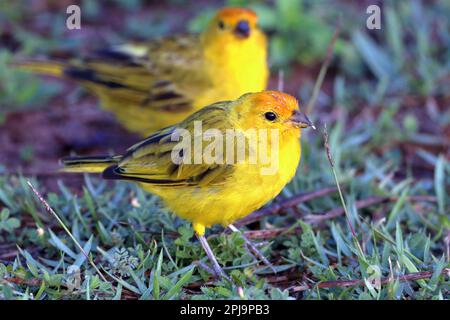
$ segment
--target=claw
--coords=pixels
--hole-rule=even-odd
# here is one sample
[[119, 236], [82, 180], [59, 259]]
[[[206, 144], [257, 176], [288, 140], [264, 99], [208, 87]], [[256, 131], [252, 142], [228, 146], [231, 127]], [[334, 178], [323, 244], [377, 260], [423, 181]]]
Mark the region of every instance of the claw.
[[268, 267], [275, 273], [277, 273], [277, 272], [274, 267], [270, 262], [256, 247], [239, 229], [234, 226], [235, 225], [230, 224], [228, 227], [234, 232], [235, 232], [239, 233], [244, 240], [248, 248], [252, 251], [254, 255], [258, 258]]

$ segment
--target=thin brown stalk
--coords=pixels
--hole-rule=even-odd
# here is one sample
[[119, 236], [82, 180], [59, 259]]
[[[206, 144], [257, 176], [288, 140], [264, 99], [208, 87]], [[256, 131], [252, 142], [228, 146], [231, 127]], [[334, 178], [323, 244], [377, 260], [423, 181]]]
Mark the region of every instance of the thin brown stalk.
[[282, 227], [284, 228], [267, 229], [247, 231], [243, 232], [245, 236], [245, 237], [253, 239], [271, 239], [281, 234], [286, 233], [299, 233], [301, 230], [301, 228]]
[[243, 226], [260, 220], [264, 217], [269, 215], [276, 214], [286, 209], [294, 207], [303, 202], [309, 201], [326, 195], [337, 191], [337, 187], [330, 187], [322, 189], [303, 194], [297, 195], [293, 197], [283, 200], [278, 203], [273, 204], [269, 206], [256, 211], [236, 223], [237, 226]]
[[[256, 239], [270, 239], [284, 233], [288, 232], [289, 234], [293, 233], [297, 233], [301, 231], [301, 228], [284, 227], [280, 228], [268, 229], [245, 231], [244, 233], [247, 238]], [[345, 213], [342, 207], [334, 208], [321, 215], [315, 215], [311, 214], [303, 217], [303, 220], [309, 223], [317, 224], [321, 223], [326, 220], [332, 219], [342, 215]], [[371, 197], [355, 202], [355, 208], [360, 209], [382, 203], [394, 202], [398, 200], [398, 197]], [[437, 202], [436, 198], [432, 196], [411, 196], [407, 198], [407, 200], [413, 202], [425, 201], [430, 202]]]
[[6, 278], [0, 279], [0, 283], [10, 283], [19, 285], [34, 286], [41, 286], [43, 280], [34, 278], [29, 279], [25, 279], [17, 277], [9, 277], [11, 278]]
[[[308, 215], [303, 218], [310, 223], [319, 223], [325, 220], [332, 219], [345, 214], [345, 210], [341, 207], [337, 207], [339, 208], [334, 208], [321, 215]], [[361, 200], [355, 202], [356, 209], [360, 209], [381, 203], [394, 202], [398, 200], [398, 197], [369, 197], [369, 198]], [[436, 198], [432, 196], [411, 196], [406, 198], [408, 201], [417, 202], [421, 201], [434, 202], [436, 201]]]
[[340, 185], [337, 175], [328, 140], [328, 133], [327, 128], [325, 123], [323, 132], [324, 140], [324, 145], [330, 166], [333, 173], [334, 178], [338, 191], [342, 206], [343, 209], [346, 216], [347, 222], [352, 234], [352, 236], [361, 256], [364, 256], [364, 252], [360, 244], [355, 230], [351, 222], [350, 215], [349, 211], [348, 211]]
[[283, 90], [284, 92], [284, 72], [283, 70], [279, 70], [278, 75], [278, 81], [277, 90], [282, 92]]
[[[305, 285], [291, 287], [290, 290], [294, 292], [299, 292], [315, 288], [323, 289], [327, 288], [340, 287], [346, 287], [359, 286], [364, 285], [364, 280], [360, 279], [355, 279], [353, 280], [343, 280], [322, 282], [313, 284], [303, 284]], [[431, 278], [433, 275], [433, 271], [422, 271], [420, 272], [410, 273], [410, 274], [393, 277], [383, 278], [380, 283], [384, 285], [391, 283], [397, 280], [401, 282], [414, 281], [418, 280]], [[450, 268], [445, 268], [441, 273], [441, 275], [449, 274]]]
[[47, 202], [42, 196], [35, 188], [29, 180], [28, 179], [27, 183], [35, 195], [42, 204], [48, 213], [49, 213], [54, 216], [61, 225], [66, 232], [78, 248], [80, 251], [86, 258], [99, 275], [102, 280], [106, 282], [108, 282], [107, 280], [97, 267], [90, 256], [85, 252], [83, 248], [75, 238], [67, 227], [57, 214], [50, 206]]
[[315, 104], [323, 82], [333, 55], [335, 43], [338, 38], [340, 31], [340, 25], [339, 21], [336, 27], [332, 38], [328, 46], [327, 50], [327, 54], [323, 62], [318, 76], [316, 80], [311, 98], [308, 103], [306, 107], [306, 113], [310, 115]]

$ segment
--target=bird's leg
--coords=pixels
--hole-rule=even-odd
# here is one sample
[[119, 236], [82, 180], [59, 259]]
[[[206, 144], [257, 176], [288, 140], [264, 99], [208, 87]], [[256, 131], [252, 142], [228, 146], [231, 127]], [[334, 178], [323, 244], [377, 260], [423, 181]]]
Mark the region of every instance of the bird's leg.
[[255, 255], [258, 258], [262, 260], [264, 264], [270, 268], [274, 273], [277, 273], [275, 269], [272, 264], [268, 260], [244, 234], [236, 227], [232, 224], [231, 224], [227, 226], [229, 227], [231, 231], [239, 233], [244, 240], [246, 244]]
[[197, 235], [198, 238], [210, 261], [211, 261], [213, 268], [214, 271], [217, 277], [222, 277], [230, 281], [232, 280], [225, 274], [225, 273], [220, 266], [208, 243], [204, 235], [200, 236]]

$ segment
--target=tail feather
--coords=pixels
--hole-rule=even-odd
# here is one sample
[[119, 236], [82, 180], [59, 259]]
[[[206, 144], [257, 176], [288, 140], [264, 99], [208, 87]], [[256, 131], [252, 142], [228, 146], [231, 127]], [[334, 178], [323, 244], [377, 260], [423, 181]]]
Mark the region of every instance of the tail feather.
[[12, 64], [21, 69], [32, 72], [41, 74], [54, 76], [59, 77], [63, 77], [65, 68], [66, 68], [66, 64], [62, 62], [54, 61], [45, 61], [41, 60], [27, 59], [28, 60], [17, 61]]
[[81, 173], [101, 173], [107, 168], [118, 163], [122, 156], [99, 156], [97, 157], [68, 157], [61, 160], [63, 167], [59, 170], [64, 172]]
[[[63, 77], [84, 83], [84, 85], [96, 92], [95, 88], [119, 89], [120, 88], [133, 90], [133, 93], [143, 95], [147, 94], [148, 89], [146, 84], [149, 82], [148, 78], [136, 80], [130, 79], [131, 83], [127, 83], [127, 75], [132, 74], [130, 69], [116, 63], [114, 64], [109, 62], [103, 63], [100, 61], [92, 61], [88, 63], [55, 61], [31, 59], [17, 60], [11, 64], [20, 69], [38, 74], [47, 75], [58, 77]], [[136, 72], [136, 66], [133, 67], [133, 72]]]

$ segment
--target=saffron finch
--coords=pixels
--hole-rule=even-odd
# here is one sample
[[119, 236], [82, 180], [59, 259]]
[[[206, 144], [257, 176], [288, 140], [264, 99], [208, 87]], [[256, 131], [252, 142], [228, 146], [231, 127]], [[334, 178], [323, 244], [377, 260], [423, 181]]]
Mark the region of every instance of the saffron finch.
[[[201, 109], [178, 124], [161, 130], [128, 149], [124, 155], [99, 157], [72, 157], [63, 159], [64, 172], [102, 172], [103, 178], [134, 181], [146, 190], [159, 196], [176, 215], [191, 222], [195, 232], [213, 265], [216, 275], [224, 275], [205, 238], [205, 228], [218, 224], [236, 230], [232, 224], [262, 206], [275, 197], [292, 178], [295, 174], [301, 155], [300, 137], [301, 129], [312, 125], [306, 115], [300, 112], [297, 100], [288, 94], [276, 91], [265, 91], [245, 94], [235, 101], [218, 102]], [[199, 138], [210, 142], [201, 148], [194, 147]], [[271, 161], [262, 161], [263, 153], [269, 155]], [[243, 150], [244, 156], [238, 159], [237, 155]], [[251, 156], [256, 154], [260, 157], [255, 161]], [[233, 139], [228, 139], [230, 132], [234, 133]], [[240, 144], [239, 137], [243, 138], [244, 144]], [[211, 154], [215, 161], [206, 157]], [[254, 149], [263, 150], [254, 153]], [[196, 131], [201, 124], [201, 131]]]
[[144, 43], [127, 44], [99, 51], [86, 58], [72, 61], [50, 61], [28, 60], [19, 61], [15, 64], [26, 70], [75, 80], [99, 97], [102, 106], [116, 115], [120, 123], [132, 132], [136, 132], [145, 137], [158, 130], [179, 122], [202, 107], [218, 101], [233, 100], [247, 92], [256, 92], [266, 89], [269, 73], [267, 61], [267, 38], [257, 25], [257, 15], [251, 9], [230, 7], [219, 10], [206, 29], [199, 35], [172, 36]]

